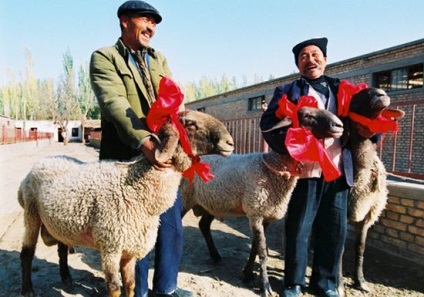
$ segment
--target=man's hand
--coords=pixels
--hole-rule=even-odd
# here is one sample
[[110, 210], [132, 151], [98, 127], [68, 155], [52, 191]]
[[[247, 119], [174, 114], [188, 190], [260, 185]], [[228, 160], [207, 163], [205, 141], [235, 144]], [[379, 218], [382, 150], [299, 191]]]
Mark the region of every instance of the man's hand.
[[156, 160], [155, 153], [156, 149], [159, 145], [156, 139], [152, 137], [150, 139], [145, 141], [140, 148], [145, 157], [151, 162], [153, 166], [156, 170], [163, 171], [168, 168], [172, 167], [171, 159], [168, 160], [164, 162], [159, 162], [161, 161]]
[[370, 131], [368, 127], [365, 126], [358, 123], [357, 124], [357, 131], [359, 135], [363, 137], [368, 139], [374, 136], [376, 133]]

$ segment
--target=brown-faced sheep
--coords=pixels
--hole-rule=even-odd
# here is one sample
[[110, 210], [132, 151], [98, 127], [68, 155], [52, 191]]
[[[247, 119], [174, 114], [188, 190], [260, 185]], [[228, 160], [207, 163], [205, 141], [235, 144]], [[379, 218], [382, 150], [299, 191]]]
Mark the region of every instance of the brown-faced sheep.
[[[217, 261], [221, 258], [213, 243], [210, 231], [210, 225], [214, 217], [244, 216], [248, 217], [253, 237], [250, 257], [244, 269], [245, 278], [249, 281], [253, 278], [253, 266], [257, 255], [259, 255], [260, 269], [260, 285], [264, 296], [270, 296], [272, 292], [268, 277], [266, 265], [267, 261], [266, 242], [264, 229], [269, 222], [280, 219], [285, 215], [290, 197], [298, 179], [294, 174], [299, 164], [287, 154], [285, 155], [273, 152], [238, 155], [233, 155], [225, 159], [218, 156], [206, 156], [201, 159], [210, 164], [212, 172], [217, 176], [206, 185], [196, 178], [192, 186], [184, 180], [181, 185], [184, 213], [193, 208], [204, 211], [199, 226], [206, 239], [211, 256]], [[301, 126], [307, 127], [319, 134], [328, 137], [340, 137], [343, 130], [342, 122], [330, 112], [318, 109], [304, 107], [298, 111], [298, 116]], [[286, 118], [281, 122], [279, 127], [291, 125], [291, 121]]]
[[[126, 296], [134, 296], [134, 271], [135, 259], [143, 257], [153, 248], [159, 223], [159, 215], [173, 205], [183, 172], [192, 165], [193, 157], [186, 154], [179, 143], [178, 134], [172, 124], [168, 122], [158, 134], [161, 144], [157, 152], [157, 158], [163, 160], [171, 159], [175, 168], [162, 171], [155, 170], [147, 158], [140, 158], [132, 162], [101, 161], [89, 163], [84, 163], [72, 158], [60, 156], [44, 159], [36, 163], [19, 188], [18, 199], [24, 210], [25, 233], [20, 257], [22, 270], [22, 296], [35, 296], [31, 280], [32, 262], [39, 233], [48, 245], [59, 243], [60, 271], [62, 281], [66, 284], [72, 284], [67, 263], [67, 246], [81, 246], [99, 250], [109, 296], [120, 296], [120, 270]], [[221, 122], [209, 115], [194, 111], [186, 111], [179, 114], [179, 119], [187, 132], [194, 155], [212, 154], [229, 155], [233, 150], [233, 139]]]
[[[364, 254], [368, 229], [377, 221], [387, 203], [388, 193], [386, 181], [386, 171], [384, 165], [377, 154], [376, 145], [368, 138], [361, 136], [358, 132], [356, 121], [351, 120], [349, 129], [350, 133], [349, 137], [350, 145], [352, 151], [354, 174], [354, 185], [351, 189], [349, 194], [348, 219], [354, 223], [355, 229], [355, 271], [353, 277], [355, 286], [364, 291], [369, 291], [363, 272], [363, 268]], [[358, 92], [353, 97], [350, 104], [349, 111], [371, 120], [373, 120], [380, 116], [387, 121], [385, 125], [389, 125], [404, 116], [404, 112], [396, 109], [389, 109], [390, 99], [383, 90], [374, 88], [368, 88]], [[339, 295], [344, 296], [344, 284], [342, 274], [342, 269], [340, 266], [339, 287]], [[380, 125], [384, 126], [385, 122], [380, 122]]]

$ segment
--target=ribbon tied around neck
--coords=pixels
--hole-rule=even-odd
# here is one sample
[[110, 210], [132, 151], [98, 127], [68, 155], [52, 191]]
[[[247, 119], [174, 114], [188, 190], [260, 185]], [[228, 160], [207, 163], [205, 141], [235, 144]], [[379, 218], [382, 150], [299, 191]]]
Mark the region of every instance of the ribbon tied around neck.
[[343, 117], [348, 117], [354, 122], [358, 123], [366, 127], [373, 133], [384, 133], [394, 131], [394, 132], [398, 131], [398, 123], [394, 119], [385, 116], [384, 112], [379, 115], [374, 119], [370, 119], [366, 117], [350, 111], [349, 109], [352, 98], [356, 93], [368, 87], [366, 83], [361, 83], [356, 85], [349, 82], [345, 80], [342, 80], [339, 86], [337, 98], [338, 102], [338, 116]]
[[336, 179], [341, 176], [341, 173], [337, 167], [332, 161], [324, 147], [323, 142], [315, 138], [310, 130], [304, 127], [300, 127], [297, 111], [301, 108], [305, 106], [318, 108], [318, 104], [317, 99], [311, 96], [302, 96], [297, 105], [290, 101], [288, 99], [286, 94], [284, 94], [278, 103], [278, 108], [275, 115], [281, 120], [285, 117], [290, 117], [292, 121], [292, 127], [288, 129], [285, 142], [286, 147], [289, 153], [295, 160], [303, 162], [319, 162], [325, 181], [331, 181]]
[[159, 84], [159, 89], [157, 99], [152, 105], [146, 118], [147, 124], [149, 128], [152, 132], [157, 133], [162, 126], [169, 120], [174, 127], [178, 131], [179, 137], [179, 141], [185, 153], [192, 159], [192, 166], [183, 172], [183, 177], [188, 178], [191, 185], [192, 183], [196, 172], [205, 183], [215, 176], [210, 173], [210, 168], [209, 164], [201, 162], [199, 157], [193, 155], [187, 132], [181, 123], [178, 116], [180, 106], [183, 104], [184, 96], [177, 84], [171, 79], [166, 77], [162, 77]]

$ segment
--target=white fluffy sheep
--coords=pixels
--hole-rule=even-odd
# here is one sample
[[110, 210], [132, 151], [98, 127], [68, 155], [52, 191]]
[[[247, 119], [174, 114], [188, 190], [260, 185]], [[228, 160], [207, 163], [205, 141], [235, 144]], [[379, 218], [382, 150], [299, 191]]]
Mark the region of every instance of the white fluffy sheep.
[[[352, 151], [354, 174], [354, 185], [351, 189], [349, 195], [348, 216], [355, 226], [355, 262], [354, 283], [356, 287], [364, 291], [369, 291], [363, 272], [363, 268], [364, 254], [368, 229], [376, 222], [387, 204], [388, 193], [386, 181], [386, 171], [384, 165], [378, 156], [376, 150], [376, 144], [369, 139], [358, 134], [357, 124], [353, 121], [350, 121], [349, 136], [350, 146]], [[404, 116], [404, 112], [396, 109], [389, 109], [390, 99], [383, 90], [374, 88], [368, 88], [359, 92], [353, 96], [350, 106], [349, 111], [360, 115], [370, 119], [375, 119], [378, 115], [383, 114], [386, 118], [390, 118], [394, 120], [400, 119]], [[339, 287], [339, 294], [344, 296], [342, 270], [340, 266]]]
[[[67, 245], [89, 247], [100, 251], [108, 292], [108, 296], [120, 296], [120, 268], [126, 296], [133, 296], [135, 259], [143, 257], [153, 248], [159, 223], [159, 215], [174, 204], [183, 171], [192, 165], [192, 158], [184, 153], [178, 142], [178, 133], [169, 122], [163, 128], [159, 134], [162, 143], [157, 152], [158, 159], [166, 160], [172, 157], [174, 168], [163, 171], [155, 170], [148, 160], [143, 158], [130, 162], [103, 161], [84, 163], [73, 158], [60, 156], [44, 159], [36, 163], [19, 188], [18, 199], [24, 210], [25, 233], [21, 253], [22, 279], [22, 295], [27, 296], [35, 296], [31, 280], [31, 265], [40, 229], [43, 240], [49, 245], [59, 243], [60, 270], [62, 281], [66, 284], [73, 284], [67, 265]], [[223, 124], [209, 115], [194, 111], [180, 112], [179, 119], [186, 129], [194, 156], [213, 153], [227, 156], [233, 151], [233, 139]]]
[[[192, 187], [184, 180], [181, 185], [184, 213], [188, 211], [194, 207], [194, 211], [202, 210], [202, 217], [199, 226], [206, 239], [211, 256], [217, 261], [221, 258], [213, 243], [210, 231], [210, 225], [214, 217], [243, 216], [248, 217], [253, 237], [250, 257], [244, 269], [245, 278], [250, 281], [253, 277], [253, 267], [257, 253], [259, 256], [261, 278], [260, 282], [262, 291], [265, 297], [273, 293], [268, 278], [266, 264], [267, 260], [266, 243], [264, 228], [269, 222], [280, 219], [285, 215], [290, 197], [298, 179], [294, 175], [299, 164], [288, 155], [271, 152], [239, 155], [233, 155], [227, 158], [222, 158], [218, 156], [206, 156], [201, 159], [210, 164], [213, 172], [217, 177], [206, 184], [195, 178]], [[328, 137], [340, 137], [343, 130], [341, 121], [328, 111], [311, 108], [301, 108], [298, 113], [299, 121], [302, 126], [308, 127], [312, 130]], [[278, 127], [290, 125], [291, 121], [286, 118]]]

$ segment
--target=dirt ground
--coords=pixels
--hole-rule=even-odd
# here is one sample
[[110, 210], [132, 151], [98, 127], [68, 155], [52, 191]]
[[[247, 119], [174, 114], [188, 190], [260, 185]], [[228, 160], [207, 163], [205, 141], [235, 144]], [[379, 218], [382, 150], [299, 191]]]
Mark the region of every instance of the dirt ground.
[[[179, 277], [179, 286], [184, 289], [194, 291], [198, 297], [253, 297], [259, 295], [258, 283], [244, 284], [242, 277], [242, 270], [248, 258], [250, 246], [250, 233], [247, 220], [243, 218], [232, 218], [214, 222], [212, 226], [215, 242], [224, 260], [215, 264], [210, 258], [205, 243], [197, 226], [198, 220], [191, 211], [183, 218], [185, 246]], [[60, 281], [57, 252], [55, 247], [46, 247], [40, 239], [33, 264], [33, 282], [36, 295], [41, 297], [76, 296], [106, 296], [105, 286], [100, 266], [100, 260], [98, 252], [77, 247], [75, 253], [69, 256], [70, 269], [75, 283], [74, 288], [66, 288]], [[349, 241], [344, 258], [345, 268], [346, 296], [390, 297], [395, 296], [424, 296], [424, 267], [368, 246], [365, 257], [365, 274], [372, 292], [364, 293], [351, 287], [352, 280], [350, 276], [353, 270], [353, 249]], [[20, 286], [21, 282], [19, 253], [23, 231], [22, 212], [19, 211], [0, 215], [0, 226], [6, 226], [5, 232], [0, 234], [0, 297], [9, 297], [20, 296]], [[271, 284], [276, 296], [282, 295], [284, 256], [282, 252], [282, 221], [272, 223], [267, 230], [267, 241], [269, 249], [269, 272]], [[25, 160], [26, 165], [42, 155], [59, 154], [74, 155], [87, 161], [96, 158], [96, 154], [80, 145], [72, 150], [58, 146], [53, 149], [49, 148]], [[8, 161], [12, 169], [14, 164], [11, 159], [2, 158], [2, 169]], [[18, 187], [17, 180], [5, 184]], [[2, 179], [9, 179], [9, 175], [3, 174]], [[9, 188], [1, 193], [10, 193]], [[306, 297], [313, 296], [305, 292]], [[16, 197], [9, 197], [6, 199], [16, 199]]]

